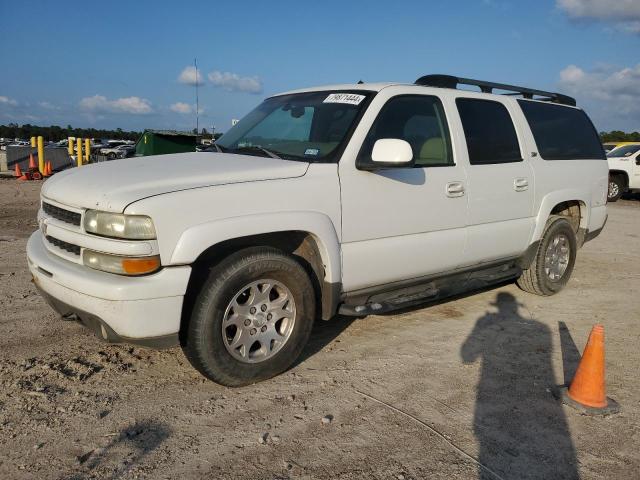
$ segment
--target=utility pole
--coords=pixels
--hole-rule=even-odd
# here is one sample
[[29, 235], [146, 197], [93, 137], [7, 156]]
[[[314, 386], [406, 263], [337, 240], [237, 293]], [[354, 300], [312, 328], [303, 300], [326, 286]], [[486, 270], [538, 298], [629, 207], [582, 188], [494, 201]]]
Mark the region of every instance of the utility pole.
[[198, 90], [199, 84], [198, 86], [199, 81], [197, 65], [197, 60], [198, 59], [194, 58], [195, 78], [195, 82], [196, 104], [196, 135], [200, 134], [199, 133], [199, 103]]

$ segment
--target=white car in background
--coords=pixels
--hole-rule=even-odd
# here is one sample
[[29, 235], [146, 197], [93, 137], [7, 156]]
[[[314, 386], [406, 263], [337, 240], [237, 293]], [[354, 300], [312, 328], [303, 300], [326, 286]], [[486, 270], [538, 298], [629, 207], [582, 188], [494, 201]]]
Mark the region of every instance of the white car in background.
[[608, 202], [614, 202], [618, 200], [622, 194], [640, 190], [640, 143], [624, 145], [616, 148], [607, 153], [607, 157], [609, 168], [609, 184], [607, 198]]

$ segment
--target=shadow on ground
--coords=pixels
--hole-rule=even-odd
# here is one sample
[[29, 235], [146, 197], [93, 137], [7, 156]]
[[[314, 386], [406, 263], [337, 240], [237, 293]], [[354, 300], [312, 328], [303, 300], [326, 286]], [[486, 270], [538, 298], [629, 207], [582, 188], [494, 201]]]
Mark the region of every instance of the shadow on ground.
[[158, 448], [163, 442], [169, 438], [171, 431], [167, 424], [151, 420], [144, 420], [123, 428], [105, 447], [92, 450], [78, 457], [78, 461], [82, 466], [84, 471], [67, 478], [74, 480], [85, 479], [88, 475], [93, 478], [100, 470], [100, 478], [116, 479], [126, 476], [129, 471], [142, 464], [146, 456]]
[[[555, 384], [551, 356], [552, 346], [550, 329], [538, 320], [521, 316], [518, 311], [520, 305], [511, 293], [499, 292], [493, 305], [498, 311], [487, 312], [478, 319], [473, 330], [461, 347], [461, 358], [466, 363], [481, 361], [481, 372], [477, 388], [474, 418], [474, 432], [479, 444], [479, 479], [507, 478], [579, 479], [575, 450], [562, 406], [551, 394]], [[573, 351], [567, 358], [565, 376], [572, 375], [575, 356]], [[563, 351], [570, 346], [568, 332], [564, 325]]]
[[347, 329], [357, 318], [338, 315], [329, 321], [317, 320], [314, 324], [310, 338], [302, 353], [291, 368], [292, 368], [302, 363], [320, 351], [331, 343]]

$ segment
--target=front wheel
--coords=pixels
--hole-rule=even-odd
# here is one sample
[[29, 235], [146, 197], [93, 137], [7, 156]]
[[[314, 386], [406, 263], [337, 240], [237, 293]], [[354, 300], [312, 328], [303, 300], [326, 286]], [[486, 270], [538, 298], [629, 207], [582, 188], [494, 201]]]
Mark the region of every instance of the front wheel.
[[309, 337], [315, 316], [315, 294], [310, 280], [304, 268], [291, 256], [279, 250], [267, 247], [256, 247], [240, 251], [230, 256], [212, 269], [195, 302], [191, 318], [187, 326], [183, 349], [191, 364], [206, 377], [218, 383], [228, 386], [243, 386], [270, 378], [281, 373], [291, 366], [301, 353]]
[[553, 216], [549, 220], [534, 259], [528, 269], [524, 270], [517, 283], [520, 288], [530, 293], [545, 296], [552, 295], [559, 292], [567, 283], [574, 267], [577, 248], [576, 236], [573, 227], [567, 219], [559, 216]]

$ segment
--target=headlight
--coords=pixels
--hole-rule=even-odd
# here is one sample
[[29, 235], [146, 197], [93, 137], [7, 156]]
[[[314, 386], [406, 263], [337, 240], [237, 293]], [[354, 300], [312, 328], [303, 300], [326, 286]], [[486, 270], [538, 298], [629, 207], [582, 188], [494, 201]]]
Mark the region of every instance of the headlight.
[[109, 237], [138, 240], [155, 239], [156, 235], [155, 229], [152, 221], [150, 217], [141, 215], [132, 215], [118, 214], [93, 210], [87, 210], [84, 215], [84, 228], [87, 232]]
[[142, 275], [154, 272], [160, 268], [160, 260], [159, 256], [141, 257], [128, 257], [102, 253], [87, 249], [83, 251], [83, 264], [89, 267], [106, 272], [124, 275]]

